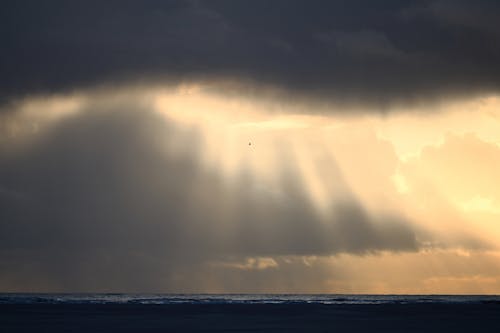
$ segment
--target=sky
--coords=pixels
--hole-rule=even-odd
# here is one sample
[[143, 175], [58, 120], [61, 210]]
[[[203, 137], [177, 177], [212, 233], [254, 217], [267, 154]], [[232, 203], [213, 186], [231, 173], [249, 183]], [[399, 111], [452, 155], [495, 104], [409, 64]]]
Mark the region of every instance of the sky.
[[500, 294], [500, 64], [500, 4], [496, 1], [368, 1], [230, 0], [118, 1], [18, 1], [3, 2], [0, 14], [0, 238], [0, 292], [329, 293], [412, 294]]

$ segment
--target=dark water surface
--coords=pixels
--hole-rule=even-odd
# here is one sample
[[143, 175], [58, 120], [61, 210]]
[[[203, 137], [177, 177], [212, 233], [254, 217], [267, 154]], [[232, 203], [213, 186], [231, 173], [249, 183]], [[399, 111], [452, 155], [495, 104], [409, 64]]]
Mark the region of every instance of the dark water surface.
[[500, 296], [439, 296], [343, 295], [151, 295], [109, 294], [0, 294], [0, 332], [285, 332], [494, 332], [500, 332]]

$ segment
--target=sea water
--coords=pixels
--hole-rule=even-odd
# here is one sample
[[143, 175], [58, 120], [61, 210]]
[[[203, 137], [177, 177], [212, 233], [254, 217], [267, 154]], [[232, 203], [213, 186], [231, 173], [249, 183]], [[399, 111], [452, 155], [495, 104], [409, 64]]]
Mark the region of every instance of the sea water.
[[110, 293], [94, 294], [84, 293], [47, 294], [29, 293], [0, 293], [0, 304], [154, 304], [158, 305], [165, 304], [355, 304], [404, 304], [427, 303], [452, 304], [469, 303], [473, 304], [492, 303], [500, 303], [500, 295], [352, 295], [330, 294], [144, 294]]

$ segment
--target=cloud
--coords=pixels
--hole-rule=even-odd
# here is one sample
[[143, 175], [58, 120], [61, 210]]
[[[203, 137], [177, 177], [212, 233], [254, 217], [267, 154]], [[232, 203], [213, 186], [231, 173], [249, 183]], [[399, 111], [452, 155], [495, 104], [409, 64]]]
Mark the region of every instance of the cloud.
[[498, 92], [500, 68], [498, 64], [500, 35], [496, 22], [500, 9], [495, 1], [383, 1], [260, 1], [110, 1], [105, 3], [90, 0], [83, 4], [55, 1], [43, 2], [26, 0], [3, 4], [0, 19], [0, 34], [2, 41], [0, 97], [4, 102], [27, 94], [71, 91], [82, 87], [150, 82], [177, 83], [185, 81], [222, 80], [228, 79], [244, 83], [242, 89], [265, 89], [274, 87], [292, 96], [300, 96], [349, 105], [362, 105], [381, 110], [395, 103], [410, 103], [459, 96]]
[[[197, 277], [213, 262], [232, 260], [245, 263], [248, 258], [269, 264], [269, 259], [278, 260], [273, 276], [285, 278], [288, 266], [277, 258], [289, 256], [327, 256], [341, 253], [366, 254], [381, 251], [416, 251], [419, 246], [411, 223], [397, 216], [381, 216], [370, 214], [353, 196], [334, 201], [327, 214], [320, 214], [308, 197], [293, 164], [286, 162], [277, 182], [278, 196], [262, 187], [254, 174], [243, 171], [230, 183], [220, 174], [205, 167], [199, 159], [202, 139], [196, 131], [184, 129], [140, 103], [104, 103], [97, 100], [82, 104], [81, 110], [36, 133], [37, 139], [24, 142], [0, 155], [0, 280], [2, 290], [15, 290], [21, 284], [23, 290], [70, 291], [120, 290], [135, 291], [172, 291], [180, 285], [185, 289], [196, 288]], [[180, 138], [180, 149], [170, 149], [172, 140]], [[332, 180], [336, 184], [343, 183], [340, 174]], [[330, 164], [327, 169], [334, 170], [336, 164]], [[212, 285], [224, 285], [219, 280]], [[212, 272], [215, 277], [223, 273]]]
[[496, 226], [498, 215], [497, 207], [500, 200], [500, 193], [497, 185], [499, 181], [496, 170], [500, 165], [500, 150], [497, 144], [483, 140], [473, 133], [458, 134], [448, 133], [439, 144], [425, 146], [419, 154], [400, 164], [399, 173], [403, 178], [407, 191], [406, 195], [412, 197], [414, 201], [420, 203], [419, 208], [414, 210], [413, 216], [436, 234], [442, 235], [435, 241], [444, 245], [454, 243], [466, 249], [486, 249], [497, 248], [499, 230]]
[[497, 144], [483, 140], [473, 133], [459, 134], [448, 133], [441, 144], [434, 146], [426, 146], [422, 151], [418, 159], [412, 167], [428, 177], [432, 177], [432, 181], [444, 192], [448, 198], [458, 201], [466, 201], [476, 195], [493, 198], [496, 202], [500, 200], [500, 190], [497, 185], [500, 179], [496, 171], [500, 166], [500, 148]]

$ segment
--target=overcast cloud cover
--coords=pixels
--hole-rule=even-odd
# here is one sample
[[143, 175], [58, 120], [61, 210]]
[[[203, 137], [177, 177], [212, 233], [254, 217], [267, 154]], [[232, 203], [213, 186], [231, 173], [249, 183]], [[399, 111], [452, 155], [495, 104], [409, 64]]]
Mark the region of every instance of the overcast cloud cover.
[[382, 108], [393, 103], [405, 103], [497, 91], [500, 79], [500, 29], [496, 21], [500, 13], [499, 1], [449, 1], [445, 0], [423, 1], [321, 1], [278, 0], [204, 1], [33, 1], [3, 1], [0, 17], [0, 35], [2, 42], [0, 96], [4, 102], [12, 97], [37, 92], [69, 91], [76, 88], [105, 84], [148, 82], [154, 80], [177, 83], [183, 80], [228, 79], [243, 81], [257, 87], [264, 84], [307, 96], [312, 96], [347, 104], [369, 104]]
[[[322, 261], [347, 254], [361, 257], [386, 253], [409, 253], [456, 246], [468, 250], [489, 249], [487, 242], [454, 226], [437, 235], [397, 210], [371, 211], [349, 186], [369, 187], [382, 202], [379, 192], [404, 198], [390, 179], [399, 168], [404, 171], [390, 143], [374, 134], [357, 146], [348, 142], [352, 131], [346, 126], [344, 154], [359, 177], [349, 183], [336, 158], [342, 154], [331, 150], [342, 146], [342, 139], [329, 147], [304, 143], [302, 151], [312, 151], [320, 157], [310, 161], [322, 185], [340, 193], [318, 210], [297, 161], [314, 155], [299, 156], [294, 145], [281, 144], [272, 152], [279, 162], [273, 184], [266, 183], [252, 167], [241, 167], [231, 180], [221, 169], [209, 168], [203, 160], [206, 134], [160, 113], [146, 93], [154, 86], [223, 81], [233, 83], [241, 96], [254, 90], [265, 94], [266, 89], [318, 102], [339, 103], [345, 106], [363, 106], [366, 112], [378, 112], [395, 103], [401, 105], [497, 92], [500, 84], [500, 25], [496, 23], [500, 10], [498, 1], [259, 1], [2, 1], [0, 16], [0, 291], [165, 291], [172, 292], [195, 291], [331, 291], [328, 280], [342, 275], [342, 269], [334, 270]], [[77, 100], [73, 112], [58, 114], [65, 101]], [[440, 241], [441, 235], [457, 233], [456, 241]], [[241, 155], [258, 146], [248, 146], [245, 138]], [[431, 187], [422, 186], [422, 203]], [[215, 84], [199, 94], [210, 95]], [[363, 151], [372, 149], [367, 159], [362, 159]], [[428, 227], [440, 222], [426, 221]]]

